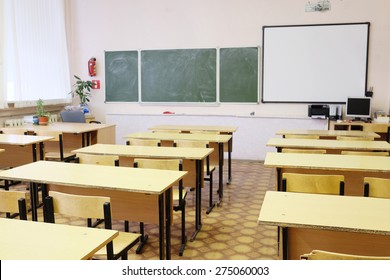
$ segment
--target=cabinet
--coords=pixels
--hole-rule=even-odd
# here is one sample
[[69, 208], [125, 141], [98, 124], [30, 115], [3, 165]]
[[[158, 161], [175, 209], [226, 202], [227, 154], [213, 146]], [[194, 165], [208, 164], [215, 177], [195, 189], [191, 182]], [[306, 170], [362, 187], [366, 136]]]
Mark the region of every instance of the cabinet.
[[340, 122], [334, 121], [330, 121], [329, 124], [329, 130], [351, 130], [370, 131], [374, 132], [380, 135], [381, 136], [380, 140], [384, 140], [389, 142], [390, 134], [390, 123], [376, 123], [354, 122], [350, 122], [346, 121]]

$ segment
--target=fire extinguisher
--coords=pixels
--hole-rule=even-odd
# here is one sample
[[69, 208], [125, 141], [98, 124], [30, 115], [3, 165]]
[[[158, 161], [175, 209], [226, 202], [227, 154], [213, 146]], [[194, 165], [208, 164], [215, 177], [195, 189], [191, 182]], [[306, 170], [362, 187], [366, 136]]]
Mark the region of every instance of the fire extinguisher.
[[96, 59], [95, 57], [91, 57], [88, 62], [88, 68], [89, 74], [91, 77], [96, 76], [97, 72], [96, 74]]

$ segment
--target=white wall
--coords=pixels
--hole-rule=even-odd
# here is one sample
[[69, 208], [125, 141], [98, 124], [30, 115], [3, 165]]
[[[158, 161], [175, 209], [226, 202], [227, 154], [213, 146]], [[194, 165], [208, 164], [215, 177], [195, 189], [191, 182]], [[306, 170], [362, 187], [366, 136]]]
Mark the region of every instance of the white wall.
[[[290, 118], [300, 119], [307, 116], [307, 104], [257, 104], [248, 105], [226, 104], [214, 106], [154, 106], [129, 103], [104, 104], [104, 50], [126, 50], [217, 47], [229, 47], [262, 46], [262, 26], [268, 25], [315, 24], [324, 23], [371, 22], [368, 86], [374, 86], [373, 110], [384, 110], [389, 113], [390, 92], [390, 18], [387, 14], [390, 9], [390, 0], [330, 0], [331, 8], [330, 12], [319, 12], [305, 13], [306, 0], [189, 0], [69, 0], [69, 23], [71, 66], [71, 73], [88, 79], [87, 60], [94, 55], [97, 59], [98, 78], [101, 82], [101, 89], [93, 91], [91, 110], [97, 119], [105, 121], [107, 115], [116, 114], [123, 116], [127, 114], [159, 114], [165, 111], [172, 111], [178, 114], [200, 115], [198, 114], [249, 116], [252, 111], [256, 117], [266, 117], [267, 122], [260, 129], [264, 131], [272, 130], [269, 120], [275, 117], [285, 118], [286, 127], [293, 128], [297, 122], [290, 122]], [[252, 124], [251, 118], [240, 118], [238, 122], [240, 129]], [[192, 123], [198, 123], [202, 119], [194, 117]], [[122, 118], [114, 121], [123, 122]]]

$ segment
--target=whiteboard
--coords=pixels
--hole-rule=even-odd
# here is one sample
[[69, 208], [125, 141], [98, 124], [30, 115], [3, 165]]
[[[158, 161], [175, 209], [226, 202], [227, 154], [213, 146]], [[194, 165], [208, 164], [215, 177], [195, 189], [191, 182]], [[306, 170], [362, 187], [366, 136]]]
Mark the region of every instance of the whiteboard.
[[370, 23], [350, 23], [346, 24], [301, 25], [283, 26], [263, 26], [262, 100], [263, 103], [345, 103], [348, 96], [365, 96], [367, 84], [368, 48]]

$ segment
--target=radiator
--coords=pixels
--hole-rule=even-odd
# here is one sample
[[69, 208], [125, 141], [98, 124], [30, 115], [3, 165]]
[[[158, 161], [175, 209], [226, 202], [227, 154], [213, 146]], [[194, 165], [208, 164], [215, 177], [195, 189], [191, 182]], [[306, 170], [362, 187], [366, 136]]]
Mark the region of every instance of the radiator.
[[[31, 116], [25, 116], [24, 118], [14, 119], [9, 119], [4, 121], [4, 127], [16, 127], [21, 126], [26, 123], [28, 123], [32, 124], [34, 122], [32, 121], [33, 117]], [[49, 121], [50, 123], [57, 122], [58, 122], [58, 115], [56, 114], [52, 114], [51, 116], [50, 114]]]

